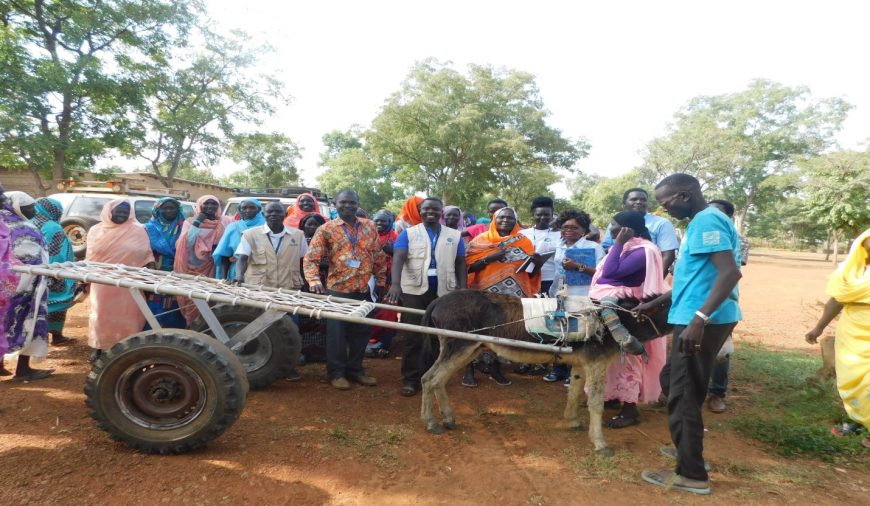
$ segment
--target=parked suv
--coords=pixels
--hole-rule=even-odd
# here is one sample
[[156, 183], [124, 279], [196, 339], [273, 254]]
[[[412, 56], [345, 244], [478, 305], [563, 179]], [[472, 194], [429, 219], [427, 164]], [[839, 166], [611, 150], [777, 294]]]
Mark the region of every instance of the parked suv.
[[235, 217], [239, 205], [241, 201], [247, 198], [256, 198], [261, 204], [264, 207], [271, 202], [280, 202], [283, 206], [285, 210], [292, 205], [294, 205], [298, 196], [304, 193], [311, 193], [318, 201], [320, 208], [321, 214], [328, 220], [335, 216], [335, 209], [327, 195], [322, 193], [319, 189], [303, 187], [288, 187], [284, 188], [250, 189], [234, 189], [233, 196], [227, 202], [224, 209], [224, 216]]
[[[130, 201], [132, 209], [138, 222], [144, 225], [151, 217], [151, 212], [154, 204], [158, 199], [154, 197], [109, 193], [71, 192], [51, 194], [50, 197], [59, 201], [63, 207], [63, 213], [60, 223], [71, 242], [77, 259], [85, 258], [87, 233], [92, 226], [100, 221], [100, 214], [104, 205], [109, 201], [119, 198], [126, 198]], [[193, 203], [188, 201], [181, 201], [181, 211], [186, 218], [193, 215]]]

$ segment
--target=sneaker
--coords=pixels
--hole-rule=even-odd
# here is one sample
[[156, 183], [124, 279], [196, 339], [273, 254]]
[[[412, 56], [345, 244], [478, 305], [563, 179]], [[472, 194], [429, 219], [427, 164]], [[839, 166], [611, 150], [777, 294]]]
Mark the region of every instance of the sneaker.
[[489, 375], [490, 379], [494, 380], [498, 385], [503, 386], [508, 386], [512, 385], [512, 381], [505, 377], [504, 375], [497, 371], [493, 372], [493, 374]]
[[331, 379], [330, 383], [333, 387], [339, 390], [348, 390], [352, 387], [349, 382], [346, 378], [342, 377]]
[[358, 376], [353, 376], [349, 377], [350, 380], [364, 386], [377, 386], [377, 380], [373, 377], [368, 376], [364, 375], [360, 375]]
[[714, 413], [722, 413], [726, 412], [727, 408], [724, 398], [714, 394], [708, 396], [706, 403], [709, 410]]
[[514, 369], [515, 374], [524, 375], [530, 374], [533, 368], [533, 364], [523, 363], [525, 364], [522, 364], [518, 367]]
[[301, 374], [295, 369], [291, 369], [291, 371], [287, 373], [286, 377], [285, 375], [285, 380], [291, 382], [296, 382], [301, 380]]
[[552, 382], [563, 381], [565, 378], [555, 371], [552, 371], [543, 376], [543, 381], [548, 382]]
[[531, 370], [529, 374], [535, 376], [542, 376], [547, 373], [548, 369], [547, 365], [541, 364], [537, 364], [533, 365]]
[[563, 383], [564, 387], [568, 388], [571, 384], [571, 378], [570, 376], [566, 378], [565, 379]]

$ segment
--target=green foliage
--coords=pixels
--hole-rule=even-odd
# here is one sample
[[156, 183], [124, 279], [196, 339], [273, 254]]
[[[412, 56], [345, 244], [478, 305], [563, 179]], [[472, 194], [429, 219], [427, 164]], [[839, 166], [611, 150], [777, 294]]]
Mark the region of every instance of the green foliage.
[[854, 237], [870, 226], [870, 152], [847, 152], [834, 153], [807, 161], [802, 166], [806, 181], [803, 187], [806, 198], [806, 209], [805, 216], [828, 229], [843, 234], [847, 237]]
[[[180, 54], [173, 65], [143, 68], [139, 74], [148, 98], [137, 110], [136, 135], [132, 136], [124, 150], [127, 155], [144, 158], [166, 186], [171, 187], [172, 179], [183, 165], [209, 165], [215, 163], [233, 147], [236, 138], [235, 127], [237, 123], [259, 124], [261, 115], [273, 112], [273, 98], [281, 96], [277, 82], [269, 76], [247, 77], [244, 72], [255, 64], [257, 53], [246, 47], [246, 35], [236, 32], [229, 37], [204, 32], [206, 43], [203, 52], [191, 55]], [[258, 162], [267, 163], [268, 153], [255, 154], [254, 144], [264, 149], [264, 142], [279, 150], [271, 154], [292, 156], [293, 147], [280, 139], [259, 138], [255, 135], [243, 137], [241, 151], [233, 153], [252, 164], [257, 156], [265, 157]], [[246, 153], [244, 145], [251, 148]]]
[[[604, 228], [610, 223], [613, 215], [623, 210], [622, 198], [625, 191], [634, 187], [645, 187], [652, 195], [652, 184], [648, 175], [639, 169], [635, 169], [622, 175], [608, 178], [583, 174], [571, 182], [569, 186], [572, 192], [571, 202], [579, 209], [591, 215], [594, 225]], [[655, 205], [654, 199], [650, 198], [650, 210], [654, 209]]]
[[298, 174], [296, 166], [296, 161], [300, 156], [299, 148], [287, 137], [276, 132], [270, 134], [264, 133], [246, 134], [236, 138], [230, 156], [235, 162], [245, 164], [244, 168], [231, 174], [222, 180], [226, 186], [261, 188], [293, 186], [298, 184]]
[[356, 190], [360, 197], [360, 206], [370, 213], [385, 206], [387, 202], [397, 197], [399, 193], [392, 183], [391, 170], [377, 163], [360, 137], [358, 128], [346, 132], [334, 131], [324, 135], [323, 139], [326, 149], [321, 155], [320, 165], [327, 168], [318, 179], [320, 188], [328, 194], [333, 195], [344, 189], [350, 188]]
[[544, 193], [547, 184], [558, 179], [553, 168], [571, 169], [578, 159], [586, 155], [588, 145], [583, 141], [570, 141], [560, 131], [546, 124], [547, 114], [532, 75], [518, 71], [496, 70], [487, 66], [470, 65], [466, 76], [446, 65], [430, 59], [415, 65], [399, 91], [391, 96], [365, 136], [372, 154], [380, 166], [396, 167], [395, 176], [397, 182], [411, 190], [440, 195], [447, 201], [465, 208], [480, 208], [479, 196], [492, 191], [504, 195], [511, 193], [518, 199], [527, 199], [526, 190], [516, 187], [517, 183], [528, 185], [532, 179], [535, 184], [530, 193]]
[[771, 178], [792, 172], [797, 161], [819, 155], [832, 144], [834, 135], [840, 128], [851, 106], [839, 98], [814, 99], [806, 87], [791, 88], [768, 80], [754, 80], [746, 90], [725, 95], [696, 97], [678, 112], [667, 136], [653, 140], [647, 147], [644, 168], [659, 178], [674, 172], [687, 172], [700, 178], [706, 192], [719, 195], [734, 203], [736, 208], [735, 221], [740, 230], [749, 210], [760, 211], [782, 199], [782, 187]]
[[197, 12], [201, 9], [199, 1], [162, 0], [140, 1], [131, 0], [73, 1], [11, 0], [0, 4], [0, 17], [3, 21], [0, 55], [3, 71], [0, 76], [0, 136], [3, 140], [0, 157], [9, 165], [27, 167], [36, 174], [49, 175], [55, 180], [61, 179], [67, 169], [88, 166], [109, 147], [118, 147], [128, 130], [130, 111], [142, 101], [144, 90], [131, 76], [131, 71], [138, 67], [162, 64], [169, 48], [183, 44]]
[[733, 418], [731, 422], [738, 432], [769, 444], [779, 453], [786, 456], [797, 456], [804, 455], [828, 461], [865, 454], [862, 459], [870, 464], [870, 458], [863, 449], [860, 437], [837, 438], [830, 434], [830, 427], [836, 423], [846, 420], [842, 402], [831, 380], [817, 384], [806, 381], [821, 365], [818, 358], [802, 352], [773, 350], [757, 345], [742, 344], [740, 350], [732, 356], [731, 380], [734, 384], [743, 385], [750, 393], [746, 402], [750, 409]]

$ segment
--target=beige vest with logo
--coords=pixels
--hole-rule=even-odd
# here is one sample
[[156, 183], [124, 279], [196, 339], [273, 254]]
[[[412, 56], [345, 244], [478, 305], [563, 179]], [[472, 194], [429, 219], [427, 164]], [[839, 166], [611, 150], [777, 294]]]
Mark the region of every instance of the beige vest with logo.
[[[428, 289], [428, 273], [432, 251], [431, 240], [423, 224], [419, 224], [406, 230], [408, 237], [408, 254], [402, 271], [401, 287], [403, 292], [414, 295], [424, 294]], [[442, 225], [435, 247], [436, 270], [438, 281], [437, 295], [441, 296], [457, 289], [455, 266], [456, 256], [461, 237], [460, 232]]]
[[244, 231], [243, 236], [251, 246], [251, 253], [248, 260], [248, 265], [245, 275], [245, 283], [288, 289], [300, 289], [303, 285], [303, 279], [301, 271], [300, 243], [305, 240], [302, 231], [295, 229], [286, 229], [277, 254], [268, 235], [264, 233], [262, 227], [258, 226]]

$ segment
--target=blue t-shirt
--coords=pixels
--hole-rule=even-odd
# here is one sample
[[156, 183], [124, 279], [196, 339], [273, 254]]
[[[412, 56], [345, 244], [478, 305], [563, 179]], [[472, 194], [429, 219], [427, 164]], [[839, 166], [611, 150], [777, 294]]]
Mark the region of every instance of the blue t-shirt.
[[[677, 250], [680, 246], [680, 242], [676, 234], [675, 228], [668, 219], [654, 215], [650, 213], [646, 213], [644, 217], [645, 224], [650, 234], [651, 240], [662, 252]], [[608, 225], [604, 239], [601, 244], [604, 249], [609, 249], [612, 245], [614, 240], [611, 233], [611, 227]]]
[[[436, 269], [436, 262], [434, 252], [434, 247], [440, 234], [440, 230], [436, 232], [427, 227], [424, 227], [430, 239], [430, 245], [432, 248], [430, 255], [430, 263], [429, 268]], [[399, 235], [393, 246], [393, 250], [409, 250], [407, 230], [403, 230]], [[465, 242], [460, 238], [457, 248], [457, 257], [465, 257]], [[428, 276], [429, 289], [436, 289], [438, 285], [437, 282], [437, 276]]]
[[[739, 237], [730, 219], [723, 213], [712, 207], [704, 210], [695, 215], [688, 224], [675, 267], [671, 307], [668, 319], [669, 323], [677, 325], [687, 325], [692, 319], [708, 297], [719, 271], [709, 258], [711, 254], [722, 251], [729, 251], [733, 254], [736, 264], [739, 265], [740, 251]], [[738, 303], [738, 290], [736, 284], [731, 293], [721, 305], [711, 315], [710, 323], [718, 324], [731, 323], [741, 320], [742, 316]]]

